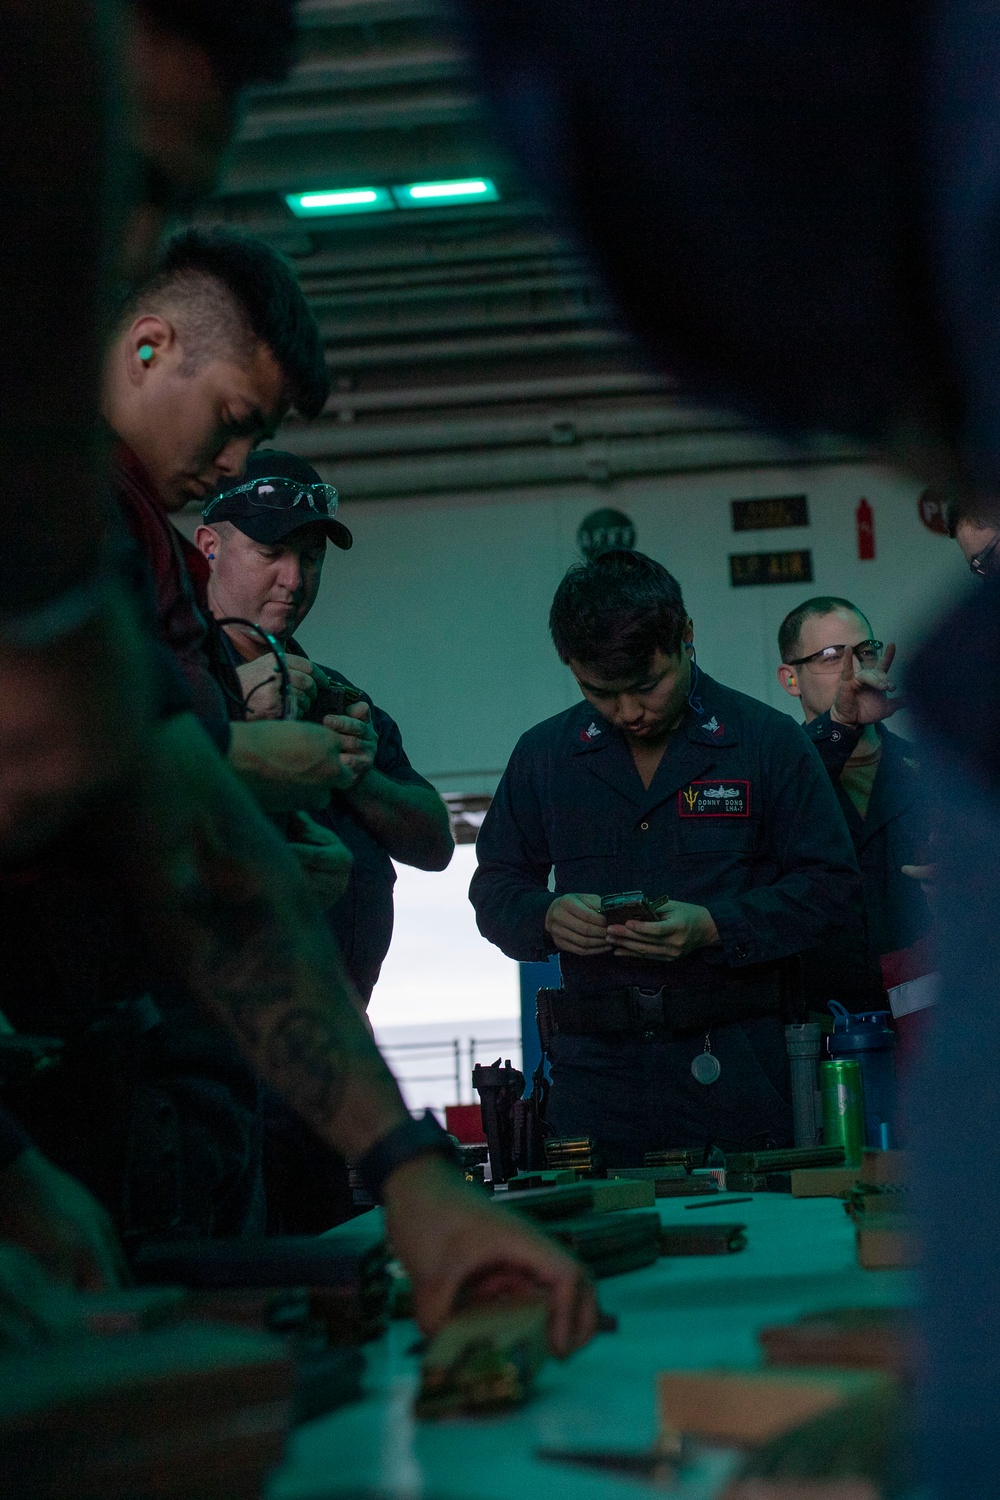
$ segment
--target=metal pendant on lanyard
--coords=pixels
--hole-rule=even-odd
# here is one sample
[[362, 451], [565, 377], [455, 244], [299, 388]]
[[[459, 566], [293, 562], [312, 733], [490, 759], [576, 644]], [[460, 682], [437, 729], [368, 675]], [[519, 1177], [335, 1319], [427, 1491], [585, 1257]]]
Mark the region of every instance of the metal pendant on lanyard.
[[711, 1052], [711, 1033], [708, 1029], [705, 1034], [704, 1048], [702, 1052], [696, 1055], [691, 1064], [691, 1072], [696, 1081], [706, 1086], [713, 1084], [718, 1080], [721, 1074], [721, 1065], [718, 1058]]

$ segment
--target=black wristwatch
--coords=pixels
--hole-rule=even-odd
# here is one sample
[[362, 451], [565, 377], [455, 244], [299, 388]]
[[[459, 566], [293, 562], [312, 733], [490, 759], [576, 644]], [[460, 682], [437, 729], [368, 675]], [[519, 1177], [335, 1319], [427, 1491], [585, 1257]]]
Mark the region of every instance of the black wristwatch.
[[373, 1145], [355, 1165], [365, 1187], [377, 1203], [382, 1203], [384, 1184], [392, 1172], [406, 1163], [426, 1154], [438, 1154], [458, 1165], [458, 1156], [452, 1139], [439, 1123], [431, 1110], [427, 1109], [422, 1117], [403, 1120]]

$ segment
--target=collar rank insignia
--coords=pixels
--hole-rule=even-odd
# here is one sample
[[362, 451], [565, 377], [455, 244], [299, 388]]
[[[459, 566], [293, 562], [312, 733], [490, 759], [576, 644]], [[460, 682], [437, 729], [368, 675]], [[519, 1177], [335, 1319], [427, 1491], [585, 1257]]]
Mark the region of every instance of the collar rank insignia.
[[592, 741], [601, 735], [602, 731], [597, 725], [595, 721], [591, 721], [590, 725], [580, 733], [580, 738], [582, 742], [587, 743]]
[[708, 722], [704, 723], [701, 727], [704, 732], [717, 739], [722, 737], [725, 732], [725, 725], [720, 723], [714, 714]]
[[749, 780], [726, 779], [693, 781], [678, 793], [678, 815], [682, 818], [749, 818], [751, 814], [751, 784]]

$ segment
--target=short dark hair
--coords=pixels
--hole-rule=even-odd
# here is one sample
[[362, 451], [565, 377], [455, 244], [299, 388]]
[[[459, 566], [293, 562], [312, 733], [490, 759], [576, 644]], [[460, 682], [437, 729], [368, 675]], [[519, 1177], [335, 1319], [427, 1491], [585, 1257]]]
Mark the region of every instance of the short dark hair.
[[568, 570], [556, 591], [548, 621], [557, 653], [563, 662], [576, 661], [597, 667], [609, 681], [646, 668], [657, 649], [671, 655], [679, 652], [688, 618], [678, 582], [660, 563], [639, 552], [614, 548]]
[[285, 78], [292, 64], [296, 32], [293, 0], [207, 0], [138, 0], [138, 8], [165, 30], [192, 41], [205, 51], [221, 88], [234, 93], [249, 84], [279, 82]]
[[945, 510], [945, 521], [949, 537], [955, 539], [959, 524], [965, 522], [978, 528], [988, 529], [997, 526], [999, 518], [996, 506], [983, 499], [964, 498], [948, 500]]
[[835, 596], [817, 596], [806, 601], [788, 614], [782, 622], [778, 634], [778, 645], [782, 662], [786, 662], [797, 648], [804, 622], [808, 618], [830, 614], [838, 610], [849, 610], [865, 621], [866, 626], [871, 630], [870, 622], [862, 610], [849, 600]]
[[222, 347], [233, 348], [256, 341], [267, 346], [285, 375], [289, 399], [304, 417], [315, 417], [324, 407], [331, 385], [322, 336], [290, 264], [261, 239], [227, 228], [187, 228], [165, 242], [151, 273], [130, 298], [124, 316], [132, 319], [170, 297], [182, 304], [193, 356], [208, 357]]

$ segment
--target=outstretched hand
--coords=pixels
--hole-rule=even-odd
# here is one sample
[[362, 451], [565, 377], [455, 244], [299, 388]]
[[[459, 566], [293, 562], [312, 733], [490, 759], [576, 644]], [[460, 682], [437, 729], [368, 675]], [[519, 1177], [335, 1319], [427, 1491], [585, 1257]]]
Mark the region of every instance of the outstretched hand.
[[34, 1255], [12, 1244], [0, 1244], [0, 1349], [7, 1353], [14, 1349], [28, 1351], [39, 1343], [83, 1335], [87, 1330], [85, 1319], [85, 1303], [65, 1283], [51, 1279]]
[[86, 1291], [107, 1291], [128, 1281], [128, 1269], [109, 1215], [83, 1185], [61, 1170], [31, 1146], [0, 1174], [0, 1238], [30, 1252], [55, 1279]]
[[548, 1339], [551, 1352], [562, 1359], [589, 1340], [597, 1329], [597, 1307], [592, 1283], [585, 1269], [512, 1212], [494, 1206], [462, 1180], [454, 1168], [436, 1156], [424, 1156], [399, 1168], [388, 1178], [385, 1191], [388, 1235], [411, 1280], [417, 1323], [426, 1334], [436, 1332], [465, 1301], [498, 1292], [545, 1292], [549, 1303]]
[[886, 646], [882, 657], [876, 667], [863, 667], [856, 660], [853, 651], [845, 649], [842, 670], [835, 699], [831, 709], [831, 719], [845, 726], [855, 728], [880, 722], [890, 717], [905, 705], [901, 698], [888, 696], [894, 691], [888, 673], [895, 655], [895, 644], [890, 642]]

